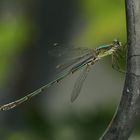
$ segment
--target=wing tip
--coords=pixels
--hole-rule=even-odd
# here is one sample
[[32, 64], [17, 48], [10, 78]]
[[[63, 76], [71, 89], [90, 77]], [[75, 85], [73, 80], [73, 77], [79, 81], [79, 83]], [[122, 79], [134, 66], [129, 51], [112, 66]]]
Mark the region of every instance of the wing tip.
[[76, 99], [78, 97], [71, 96], [71, 100], [70, 100], [72, 104]]

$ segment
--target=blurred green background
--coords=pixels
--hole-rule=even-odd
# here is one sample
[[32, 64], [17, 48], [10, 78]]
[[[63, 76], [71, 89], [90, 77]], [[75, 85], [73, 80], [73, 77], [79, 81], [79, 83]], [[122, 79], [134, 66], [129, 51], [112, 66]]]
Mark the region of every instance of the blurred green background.
[[[47, 83], [53, 79], [56, 78], [58, 73], [55, 71], [55, 67], [58, 62], [58, 58], [54, 57], [48, 55], [48, 52], [55, 42], [68, 44], [73, 44], [76, 46], [87, 47], [91, 47], [95, 48], [99, 45], [104, 44], [111, 43], [114, 38], [118, 38], [124, 44], [126, 41], [126, 31], [125, 6], [124, 1], [112, 0], [108, 0], [104, 1], [100, 0], [49, 0], [12, 0], [1, 0], [0, 3], [0, 81], [0, 103], [1, 105], [21, 97]], [[65, 79], [59, 84], [54, 86], [46, 91], [47, 93], [36, 97], [27, 103], [23, 104], [12, 110], [4, 112], [0, 112], [0, 138], [3, 140], [81, 140], [95, 140], [99, 138], [109, 123], [115, 111], [120, 99], [123, 87], [125, 75], [113, 70], [111, 66], [111, 58], [109, 56], [94, 66], [85, 82], [80, 96], [72, 105], [70, 102], [70, 96], [74, 83], [80, 72], [77, 73]], [[139, 125], [130, 138], [130, 140], [139, 140]]]

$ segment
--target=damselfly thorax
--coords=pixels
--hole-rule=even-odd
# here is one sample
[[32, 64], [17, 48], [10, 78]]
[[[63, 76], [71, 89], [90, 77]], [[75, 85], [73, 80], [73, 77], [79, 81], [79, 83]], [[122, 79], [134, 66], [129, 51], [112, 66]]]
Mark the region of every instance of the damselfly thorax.
[[118, 50], [121, 46], [121, 42], [117, 41], [119, 40], [114, 40], [112, 44], [107, 45], [103, 45], [96, 48], [96, 51], [97, 59], [100, 59], [106, 56], [111, 55], [115, 52], [117, 51], [117, 48]]

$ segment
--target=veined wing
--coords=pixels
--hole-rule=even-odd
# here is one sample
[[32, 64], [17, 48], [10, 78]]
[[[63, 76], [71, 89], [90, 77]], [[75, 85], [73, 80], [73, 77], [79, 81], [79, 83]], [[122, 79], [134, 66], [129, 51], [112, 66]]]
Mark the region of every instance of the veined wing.
[[57, 57], [65, 57], [66, 56], [72, 58], [70, 57], [76, 56], [80, 56], [86, 53], [89, 53], [91, 49], [89, 48], [79, 47], [75, 47], [72, 45], [67, 45], [69, 44], [65, 45], [57, 43], [56, 43], [52, 46], [54, 47], [49, 48], [49, 52], [48, 50], [49, 55]]
[[82, 88], [84, 82], [88, 74], [89, 70], [89, 66], [87, 66], [80, 75], [77, 80], [74, 86], [71, 97], [71, 102], [74, 102], [79, 95]]
[[75, 58], [71, 58], [68, 62], [60, 64], [56, 66], [57, 69], [64, 70], [73, 65], [78, 63], [79, 62], [83, 61], [82, 60], [87, 58], [93, 54], [93, 53], [92, 54], [93, 51], [92, 49], [92, 52], [90, 52], [87, 53], [81, 56]]
[[73, 73], [78, 70], [85, 66], [91, 58], [91, 56], [90, 56], [86, 59], [82, 61], [84, 62], [81, 62], [73, 67], [68, 71], [66, 71], [56, 79], [53, 81], [45, 85], [31, 93], [13, 102], [0, 106], [0, 110], [9, 110], [16, 107], [18, 105], [19, 105], [24, 102], [27, 101], [33, 97], [43, 92], [43, 91], [56, 83], [57, 83], [66, 77], [70, 74]]

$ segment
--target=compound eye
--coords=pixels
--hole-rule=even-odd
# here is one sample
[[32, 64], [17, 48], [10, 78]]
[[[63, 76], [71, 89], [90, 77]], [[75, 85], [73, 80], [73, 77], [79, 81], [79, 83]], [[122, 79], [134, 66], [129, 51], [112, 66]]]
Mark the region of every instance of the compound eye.
[[117, 46], [121, 46], [122, 45], [121, 42], [120, 42], [116, 39], [114, 39], [113, 42], [114, 45]]
[[114, 45], [118, 45], [119, 43], [120, 42], [116, 39], [114, 39], [113, 42]]

